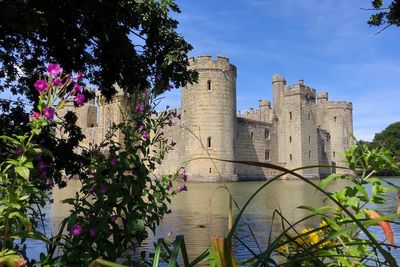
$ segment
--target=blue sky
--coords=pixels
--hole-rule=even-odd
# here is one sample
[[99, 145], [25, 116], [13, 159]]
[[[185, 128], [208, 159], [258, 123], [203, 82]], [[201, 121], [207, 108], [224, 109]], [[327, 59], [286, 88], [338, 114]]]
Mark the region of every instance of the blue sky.
[[[378, 35], [379, 28], [370, 28], [367, 23], [370, 13], [360, 8], [369, 8], [370, 0], [282, 0], [278, 1], [266, 0], [177, 0], [183, 13], [174, 15], [180, 23], [178, 30], [194, 47], [190, 55], [209, 54], [215, 56], [219, 54], [227, 56], [238, 67], [237, 90], [237, 109], [243, 111], [251, 107], [258, 107], [258, 99], [271, 99], [271, 78], [273, 74], [278, 73], [285, 77], [289, 85], [295, 83], [300, 79], [304, 79], [306, 84], [320, 91], [328, 91], [330, 100], [345, 100], [353, 102], [354, 135], [359, 139], [371, 140], [376, 132], [382, 131], [387, 125], [400, 120], [400, 55], [398, 49], [400, 41], [400, 28], [390, 27]], [[164, 103], [174, 107], [180, 107], [180, 94], [178, 89], [166, 95]]]

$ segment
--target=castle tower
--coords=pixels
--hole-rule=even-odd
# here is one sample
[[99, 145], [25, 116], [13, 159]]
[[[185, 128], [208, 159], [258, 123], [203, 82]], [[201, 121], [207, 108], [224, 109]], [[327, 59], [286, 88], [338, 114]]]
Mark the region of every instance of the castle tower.
[[228, 58], [219, 55], [214, 61], [211, 56], [200, 56], [189, 60], [191, 69], [196, 69], [199, 74], [198, 84], [188, 84], [182, 91], [182, 138], [185, 157], [187, 161], [186, 170], [190, 175], [194, 179], [205, 181], [220, 180], [220, 179], [231, 180], [236, 179], [235, 172], [235, 165], [231, 163], [210, 160], [209, 158], [235, 160], [236, 126], [236, 67], [230, 63]]
[[[291, 86], [284, 86], [284, 79], [276, 74], [273, 78], [274, 102], [274, 109], [278, 122], [277, 130], [278, 132], [278, 143], [279, 163], [286, 168], [291, 169], [303, 166], [318, 165], [318, 139], [316, 111], [316, 90], [305, 85], [302, 79], [298, 83]], [[318, 177], [320, 171], [316, 168], [302, 170], [298, 172], [304, 176], [310, 178]]]
[[[351, 146], [353, 142], [352, 137], [353, 133], [352, 110], [352, 103], [343, 101], [339, 101], [335, 102], [333, 101], [331, 102], [327, 102], [327, 114], [326, 118], [329, 129], [331, 142], [330, 147], [331, 153], [330, 157], [332, 165], [342, 166], [346, 166], [344, 156], [344, 152]], [[344, 169], [337, 168], [332, 170], [333, 172], [340, 173], [345, 173], [348, 171]]]
[[[100, 94], [101, 93], [97, 94], [97, 101], [99, 108], [99, 116], [97, 136], [96, 138], [98, 141], [102, 141], [113, 124], [118, 124], [122, 122], [123, 118], [123, 111], [125, 110], [126, 102], [126, 97], [124, 91], [120, 88], [116, 86], [117, 93], [113, 97], [110, 102], [106, 101], [105, 97]], [[121, 133], [117, 131], [117, 140], [123, 145], [123, 137]]]

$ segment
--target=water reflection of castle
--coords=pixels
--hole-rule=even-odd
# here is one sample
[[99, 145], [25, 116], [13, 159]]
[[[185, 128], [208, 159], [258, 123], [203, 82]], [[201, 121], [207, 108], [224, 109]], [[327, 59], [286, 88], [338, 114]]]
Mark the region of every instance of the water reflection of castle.
[[[223, 179], [227, 180], [268, 178], [275, 174], [272, 170], [238, 164], [204, 159], [192, 160], [198, 158], [213, 158], [267, 162], [291, 169], [301, 166], [314, 165], [342, 165], [343, 153], [351, 144], [351, 137], [353, 132], [352, 119], [352, 103], [343, 101], [328, 101], [328, 93], [322, 92], [317, 94], [316, 90], [304, 84], [303, 79], [296, 84], [288, 86], [283, 76], [277, 75], [272, 76], [273, 106], [269, 100], [260, 100], [258, 108], [240, 114], [236, 110], [236, 68], [226, 57], [218, 56], [215, 60], [210, 56], [201, 56], [190, 59], [190, 68], [195, 69], [199, 72], [199, 82], [182, 88], [182, 107], [177, 112], [181, 114], [182, 120], [174, 121], [174, 125], [165, 131], [166, 136], [177, 143], [175, 150], [169, 153], [162, 165], [158, 167], [157, 172], [162, 174], [175, 172], [180, 166], [185, 166], [187, 172], [193, 180], [208, 181]], [[118, 94], [111, 103], [106, 103], [99, 97], [97, 107], [92, 103], [79, 110], [80, 124], [89, 140], [95, 142], [103, 137], [110, 122], [118, 122], [121, 118], [119, 105], [124, 99], [122, 94]], [[341, 169], [323, 167], [299, 171], [303, 175], [310, 178], [322, 177], [334, 172], [341, 172]], [[97, 110], [99, 110], [99, 119], [97, 122]]]

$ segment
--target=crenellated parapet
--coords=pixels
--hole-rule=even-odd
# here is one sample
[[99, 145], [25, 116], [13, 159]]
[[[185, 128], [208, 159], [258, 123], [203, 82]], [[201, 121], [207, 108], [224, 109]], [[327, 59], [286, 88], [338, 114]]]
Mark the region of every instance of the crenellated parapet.
[[352, 102], [344, 101], [330, 101], [328, 102], [327, 103], [327, 109], [334, 109], [353, 110]]
[[211, 69], [209, 70], [214, 70], [218, 69], [222, 71], [228, 71], [233, 72], [236, 77], [237, 74], [237, 70], [235, 65], [231, 64], [230, 65], [229, 58], [225, 57], [226, 56], [217, 55], [216, 59], [213, 59], [211, 55], [201, 55], [201, 56], [189, 58], [189, 62], [190, 66], [189, 69], [204, 70]]

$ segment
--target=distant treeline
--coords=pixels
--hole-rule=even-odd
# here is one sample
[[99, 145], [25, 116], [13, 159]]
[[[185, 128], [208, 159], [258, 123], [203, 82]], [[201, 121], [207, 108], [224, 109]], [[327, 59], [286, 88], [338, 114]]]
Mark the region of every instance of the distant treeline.
[[[397, 162], [400, 162], [400, 121], [395, 123], [391, 124], [381, 132], [376, 134], [374, 138], [371, 142], [367, 141], [359, 141], [360, 143], [364, 143], [370, 148], [379, 148], [384, 147], [388, 149], [393, 155], [397, 160]], [[391, 176], [400, 175], [400, 170], [386, 170], [379, 173], [377, 175], [387, 176]]]

